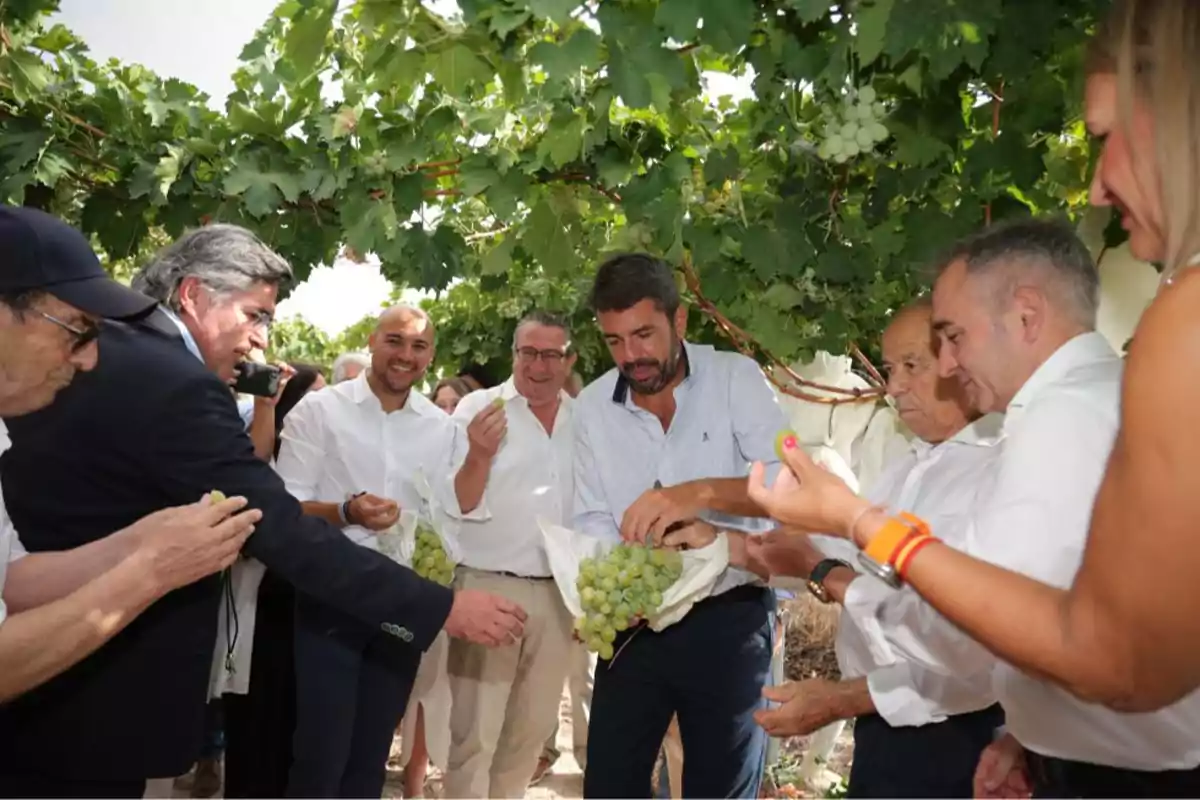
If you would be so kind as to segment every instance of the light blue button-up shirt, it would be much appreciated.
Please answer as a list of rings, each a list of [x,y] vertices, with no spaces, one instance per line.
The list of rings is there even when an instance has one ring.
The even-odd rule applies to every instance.
[[[160,309],[178,328],[186,347],[195,357],[203,362],[203,356],[193,335],[180,318],[170,309],[166,306],[160,304]],[[236,400],[238,411],[245,427],[249,429],[254,417],[254,398],[241,397]]]
[[[620,523],[627,509],[658,481],[665,487],[697,479],[746,477],[753,461],[763,461],[768,467],[767,481],[772,481],[780,466],[773,447],[776,434],[787,427],[786,419],[763,372],[754,361],[737,353],[721,352],[707,345],[685,344],[688,374],[675,390],[676,412],[666,432],[656,416],[634,404],[626,382],[614,368],[582,391],[575,405],[575,481],[574,526],[580,533],[619,540]],[[708,511],[703,518],[723,527],[759,532],[772,528],[770,520],[738,517]],[[756,579],[750,572],[731,567],[717,583],[714,595]]]

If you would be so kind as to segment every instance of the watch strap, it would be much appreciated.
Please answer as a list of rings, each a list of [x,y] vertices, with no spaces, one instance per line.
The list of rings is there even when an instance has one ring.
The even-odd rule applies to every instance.
[[[827,558],[817,563],[808,577],[808,581],[819,585],[823,583],[826,578],[833,569],[840,567],[852,568],[848,562],[838,559]]]

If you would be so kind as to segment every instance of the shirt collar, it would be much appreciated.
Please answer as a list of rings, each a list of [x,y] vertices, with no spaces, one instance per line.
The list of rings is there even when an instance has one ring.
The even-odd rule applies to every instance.
[[[1011,419],[1014,412],[1019,412],[1029,405],[1037,396],[1059,381],[1076,368],[1086,365],[1119,358],[1105,337],[1097,332],[1088,332],[1074,337],[1062,345],[1044,362],[1037,369],[1024,384],[1008,406],[1006,417]]]
[[[1004,415],[997,413],[993,413],[984,416],[966,425],[953,436],[942,442],[934,444],[915,437],[911,440],[910,445],[920,459],[934,450],[945,445],[960,445],[980,447],[992,447],[1001,440],[1004,419]]]
[[[684,358],[684,378],[680,385],[688,383],[695,375],[699,367],[698,360],[699,349],[682,340],[681,344]],[[617,378],[612,397],[612,402],[622,406],[627,404],[629,393],[629,383],[618,367]]]
[[[515,385],[515,377],[511,377],[498,387],[499,391],[496,396],[502,399],[507,403],[520,400],[527,405],[527,399],[520,394]],[[574,399],[564,390],[559,391],[560,408],[569,408]]]
[[[379,399],[371,389],[367,380],[369,367],[351,380],[336,384],[334,388],[340,389],[351,401],[359,405],[373,403],[376,408],[383,409]],[[405,404],[394,413],[409,413],[433,417],[446,415],[414,386],[410,391]]]
[[[11,440],[8,433],[6,425],[2,419],[0,419],[0,455],[11,448]]]
[[[159,306],[165,315],[179,330],[186,347],[195,357],[203,362],[203,356],[194,337],[186,325],[171,309],[164,305]]]

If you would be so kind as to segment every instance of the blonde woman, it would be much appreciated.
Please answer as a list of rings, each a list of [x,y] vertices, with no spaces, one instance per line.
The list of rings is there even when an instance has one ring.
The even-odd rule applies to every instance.
[[[1200,472],[1194,463],[1200,450],[1200,275],[1186,268],[1200,261],[1200,4],[1193,0],[1120,0],[1092,45],[1086,100],[1086,122],[1104,147],[1091,188],[1091,202],[1119,210],[1135,256],[1164,264],[1164,285],[1138,325],[1128,356],[1122,392],[1121,427],[1094,510],[1086,551],[1072,587],[1063,591],[970,557],[929,537],[905,565],[905,580],[936,609],[1006,661],[1084,698],[1124,711],[1151,711],[1174,703],[1200,687],[1200,492]],[[779,520],[805,529],[838,533],[865,548],[889,523],[889,515],[868,505],[794,447],[787,450],[788,473],[768,490],[756,468],[754,496]],[[1200,737],[1200,731],[1180,731],[1180,736]]]

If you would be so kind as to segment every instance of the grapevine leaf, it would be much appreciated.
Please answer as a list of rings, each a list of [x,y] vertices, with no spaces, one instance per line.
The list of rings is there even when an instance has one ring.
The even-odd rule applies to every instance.
[[[739,173],[739,156],[735,148],[727,148],[720,150],[715,150],[710,153],[704,164],[704,179],[711,186],[721,186],[726,181],[735,179]]]
[[[263,169],[258,161],[252,158],[244,158],[235,162],[231,171],[225,178],[223,188],[225,195],[242,196],[246,204],[247,211],[252,215],[260,218],[277,209],[283,201],[294,202],[298,199],[300,192],[300,180],[293,174],[281,170]]]
[[[471,197],[481,193],[501,179],[500,173],[484,158],[478,156],[470,158],[459,167],[459,174],[460,188],[464,196]]]
[[[761,300],[774,308],[785,311],[802,304],[805,299],[804,295],[793,285],[781,282],[772,285],[763,296]]]
[[[503,38],[527,22],[530,18],[530,11],[514,9],[510,7],[501,5],[496,8],[489,21],[489,28],[496,36]]]
[[[569,222],[565,215],[557,212],[548,200],[544,198],[533,209],[528,218],[526,231],[522,237],[522,245],[528,251],[550,272],[565,273],[574,265],[574,252],[572,243],[567,231]]]
[[[512,253],[515,242],[512,238],[507,237],[486,252],[482,259],[482,270],[484,275],[500,275],[507,274],[512,265]]]
[[[794,9],[803,23],[808,24],[821,20],[829,14],[832,6],[831,0],[787,0],[787,5]]]
[[[293,17],[285,44],[285,54],[298,75],[309,75],[315,70],[323,52],[325,40],[330,31],[337,6],[336,0],[315,0],[297,17]]]
[[[540,18],[549,19],[562,27],[571,21],[571,14],[580,4],[580,0],[529,0],[529,6],[534,15]]]
[[[455,95],[463,95],[472,83],[478,81],[483,82],[488,80],[492,74],[491,67],[466,46],[462,44],[456,44],[438,54],[433,65],[433,72],[438,81],[443,84],[448,91]]]
[[[894,0],[875,0],[871,4],[860,7],[856,15],[857,30],[856,51],[863,67],[869,66],[882,54],[889,18],[892,13]]]

